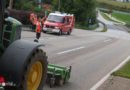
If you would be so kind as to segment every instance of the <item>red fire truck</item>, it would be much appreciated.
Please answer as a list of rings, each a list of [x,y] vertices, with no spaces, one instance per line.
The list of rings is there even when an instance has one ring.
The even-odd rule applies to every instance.
[[[58,12],[54,12],[50,13],[48,17],[44,23],[43,30],[44,33],[48,32],[59,33],[57,34],[62,35],[62,33],[68,33],[66,34],[70,35],[74,27],[75,22],[75,18],[73,14],[69,14]]]

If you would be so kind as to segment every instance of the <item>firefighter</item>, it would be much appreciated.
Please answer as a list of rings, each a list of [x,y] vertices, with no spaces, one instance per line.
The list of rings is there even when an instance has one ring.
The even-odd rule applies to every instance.
[[[30,19],[32,26],[32,30],[35,31],[37,19],[37,16],[33,13],[30,14]]]
[[[33,24],[36,25],[36,24],[38,20],[37,19],[37,15],[35,13],[34,18]]]
[[[36,23],[36,28],[35,33],[36,31],[36,40],[35,38],[34,42],[38,42],[41,35],[42,27],[41,19],[40,17]]]
[[[30,21],[32,22],[34,19],[34,13],[31,13],[30,16]]]
[[[33,25],[34,17],[34,13],[31,13],[30,16],[30,20],[32,25],[32,29],[34,29],[34,23]]]

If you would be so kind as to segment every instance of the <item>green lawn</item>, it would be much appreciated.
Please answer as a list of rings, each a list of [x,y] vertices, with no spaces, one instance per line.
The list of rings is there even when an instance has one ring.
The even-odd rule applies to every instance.
[[[110,5],[117,7],[121,7],[121,8],[125,7],[129,9],[130,9],[130,3],[126,2],[126,3],[119,2],[112,0],[95,0],[99,3],[102,3]]]
[[[105,28],[100,32],[106,32],[107,30],[107,28]]]
[[[130,3],[128,2],[118,2],[114,0],[96,0],[97,4],[97,6],[102,8],[113,9],[121,11],[128,12],[130,11]]]
[[[128,78],[130,79],[130,61],[128,61],[125,65],[115,72],[112,73],[112,75],[117,76]]]
[[[130,23],[130,14],[126,14],[114,12],[110,14],[117,19],[126,23]]]
[[[102,12],[100,12],[101,14],[104,18],[105,19],[109,21],[119,23],[118,21],[113,20],[106,15]]]

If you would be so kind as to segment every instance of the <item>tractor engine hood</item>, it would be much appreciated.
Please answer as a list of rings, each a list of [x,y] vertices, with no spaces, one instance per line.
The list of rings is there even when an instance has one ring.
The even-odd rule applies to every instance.
[[[13,25],[15,25],[19,26],[20,25],[21,27],[22,23],[21,22],[14,18],[10,17],[9,17],[4,20],[9,21],[13,23]]]

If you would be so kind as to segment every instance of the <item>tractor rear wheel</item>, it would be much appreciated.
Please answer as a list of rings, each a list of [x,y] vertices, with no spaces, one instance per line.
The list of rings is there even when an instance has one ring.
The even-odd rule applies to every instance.
[[[37,49],[30,58],[28,63],[25,69],[23,79],[19,86],[17,87],[5,87],[5,90],[43,90],[43,87],[46,81],[47,73],[47,65],[48,65],[46,53],[41,50],[42,49]]]
[[[25,73],[24,76],[23,83],[21,83],[22,88],[24,88],[21,90],[43,90],[43,87],[46,81],[47,73],[47,63],[48,65],[47,60],[47,58],[46,53],[39,49],[35,51],[30,59],[30,61],[29,61],[27,66],[26,67]]]
[[[48,63],[47,62],[47,58],[46,53],[41,50],[42,49],[37,49],[30,58],[27,66],[26,66],[23,78],[23,80],[17,90],[43,90],[43,87],[46,81],[47,73],[47,67]]]

